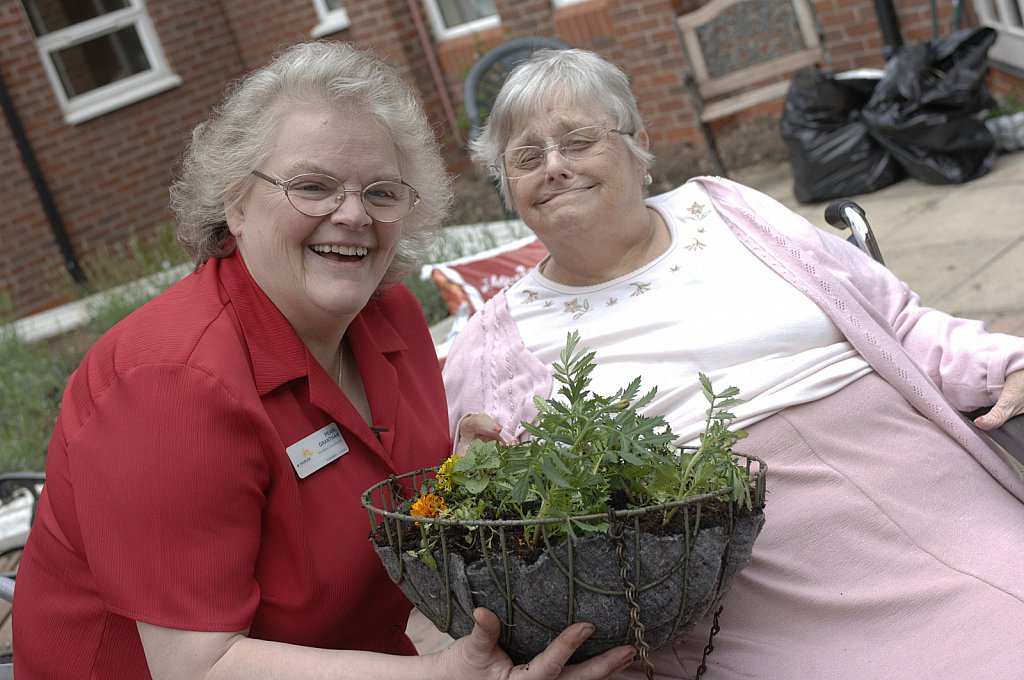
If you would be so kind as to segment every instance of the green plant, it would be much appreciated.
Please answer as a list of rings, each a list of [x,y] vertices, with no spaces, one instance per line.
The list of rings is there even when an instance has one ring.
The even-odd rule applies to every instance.
[[[1008,115],[1019,112],[1024,111],[1024,93],[1018,88],[1013,93],[1003,96],[989,112],[988,118],[994,118],[999,116]]]
[[[19,336],[12,324],[0,327],[0,472],[20,470],[43,470],[47,444],[54,425],[61,395],[68,372],[66,365],[61,356],[54,356],[45,346],[29,343]],[[0,319],[8,320],[12,316],[9,309],[0,314]]]
[[[178,243],[173,225],[167,224],[159,227],[146,237],[134,236],[126,241],[100,248],[89,258],[84,267],[92,288],[100,292],[87,298],[86,305],[88,319],[86,332],[96,339],[130,313],[169,287],[186,273],[185,254]]]
[[[640,378],[607,397],[589,390],[595,353],[582,348],[577,351],[579,334],[572,332],[553,370],[561,398],[534,399],[540,413],[533,424],[523,424],[532,439],[511,445],[478,441],[471,444],[464,456],[452,456],[440,466],[434,479],[427,479],[409,510],[413,517],[436,517],[467,522],[495,519],[560,519],[565,521],[527,525],[523,538],[533,548],[542,540],[555,543],[587,533],[608,531],[607,508],[626,509],[667,504],[728,489],[730,499],[741,507],[752,508],[748,468],[733,459],[732,446],[746,435],[728,428],[735,416],[727,410],[741,401],[734,386],[716,394],[708,377],[700,373],[701,388],[710,405],[698,448],[680,448],[673,444],[676,437],[663,417],[641,414],[657,393],[656,387],[640,397]],[[432,525],[423,534],[421,556],[429,555],[436,533]],[[679,506],[672,506],[662,513],[662,524],[668,524]]]
[[[424,280],[417,274],[412,274],[403,282],[417,299],[424,314],[428,325],[433,325],[450,316],[448,310],[436,286],[432,281]]]

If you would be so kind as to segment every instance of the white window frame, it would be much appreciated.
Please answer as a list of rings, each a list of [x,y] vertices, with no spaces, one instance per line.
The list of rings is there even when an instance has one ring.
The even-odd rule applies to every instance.
[[[559,9],[570,6],[585,3],[583,2],[588,2],[591,0],[552,0],[552,5],[555,9]]]
[[[130,6],[35,38],[44,69],[49,78],[67,123],[74,126],[180,85],[183,80],[171,71],[166,61],[157,35],[142,0],[128,0]],[[120,30],[127,27],[134,27],[151,68],[69,99],[50,55],[59,51]]]
[[[324,0],[313,0],[314,5],[318,16],[318,23],[311,31],[311,36],[318,38],[346,29],[351,25],[350,20],[344,7],[337,9],[330,9]]]
[[[981,24],[995,29],[999,36],[987,55],[992,59],[1020,69],[1024,70],[1024,27],[1012,25],[1006,18],[1012,15],[1011,7],[1015,4],[1019,13],[1024,17],[1024,0],[974,0],[973,5]],[[998,16],[992,10],[993,3],[998,9]]]
[[[423,4],[430,22],[436,39],[441,42],[453,39],[461,36],[480,32],[487,29],[500,26],[501,20],[498,14],[464,23],[454,27],[446,27],[443,17],[436,0],[423,0]]]

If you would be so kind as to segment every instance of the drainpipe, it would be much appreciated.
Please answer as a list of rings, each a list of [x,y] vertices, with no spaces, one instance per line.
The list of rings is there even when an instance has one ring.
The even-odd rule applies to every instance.
[[[874,0],[875,11],[880,25],[884,46],[884,56],[887,61],[903,44],[898,18],[891,0]]]
[[[434,83],[438,93],[448,122],[453,134],[460,148],[464,148],[464,140],[458,126],[457,119],[437,58],[432,41],[428,33],[418,6],[419,0],[407,0],[407,4],[412,15],[420,43],[425,53]]]
[[[56,204],[25,132],[19,116],[1,74],[0,75],[0,102],[9,127],[18,147],[23,162],[28,171],[40,202],[48,219],[51,229],[64,260],[65,266],[75,283],[84,289],[87,289],[87,277],[78,260],[74,247],[66,230]]]
[[[217,5],[222,15],[233,46],[238,56],[239,62],[241,67],[242,73],[247,73],[249,69],[242,46],[232,22],[231,17],[226,11],[222,0],[217,0]]]

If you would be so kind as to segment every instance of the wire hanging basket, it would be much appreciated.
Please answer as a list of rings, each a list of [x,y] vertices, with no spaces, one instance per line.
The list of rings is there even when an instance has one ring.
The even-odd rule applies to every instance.
[[[473,629],[472,610],[477,607],[489,608],[503,621],[499,644],[515,663],[526,663],[542,650],[567,626],[578,621],[591,622],[597,629],[570,660],[577,663],[619,645],[635,645],[645,666],[647,653],[679,641],[718,606],[736,574],[749,562],[753,545],[763,525],[767,467],[758,457],[735,453],[748,471],[753,509],[748,509],[730,499],[731,488],[666,504],[567,518],[474,520],[470,522],[451,519],[415,517],[409,514],[409,500],[427,479],[433,478],[439,468],[428,468],[383,480],[364,492],[361,500],[369,515],[372,542],[391,579],[438,629],[458,639]],[[542,529],[543,542],[530,555],[524,555],[522,535],[531,526],[607,519],[608,533],[590,533],[555,544]],[[673,531],[651,531],[669,511],[674,516]],[[467,555],[467,540],[476,548]],[[433,539],[426,550],[428,531]]]

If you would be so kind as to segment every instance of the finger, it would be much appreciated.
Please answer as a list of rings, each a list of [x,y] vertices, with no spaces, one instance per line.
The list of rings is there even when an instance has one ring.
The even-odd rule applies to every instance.
[[[560,677],[561,671],[572,655],[593,633],[595,629],[591,623],[580,623],[572,624],[564,630],[550,643],[546,649],[534,657],[530,662],[514,669],[513,676],[522,680],[551,679]]]
[[[474,628],[470,635],[482,644],[486,644],[489,648],[496,645],[500,632],[500,622],[497,616],[492,612],[485,608],[480,607],[473,610]]]
[[[986,413],[973,421],[981,430],[993,430],[1002,426],[1011,418],[1022,412],[1024,399],[1024,395],[1020,395],[1010,391],[1004,390],[995,405]]]
[[[468,680],[481,680],[481,678],[507,678],[512,664],[511,660],[497,645],[500,632],[500,622],[497,616],[485,608],[478,608],[473,611],[474,626],[470,634],[459,639],[439,653],[445,655],[443,672],[437,676],[443,678],[458,678]]]
[[[455,455],[464,455],[470,444],[475,440],[491,441],[496,439],[500,436],[501,428],[487,413],[474,413],[463,418],[459,424],[459,438],[455,450]]]
[[[491,416],[485,413],[474,413],[467,416],[461,421],[459,426],[460,436],[468,436],[492,439],[496,438],[500,433],[501,429]]]
[[[1008,420],[1024,411],[1024,371],[1017,371],[1006,376],[1004,384],[995,405],[985,414],[975,419],[974,423],[982,430],[991,430],[1000,427]]]
[[[1008,419],[1014,415],[1014,412],[998,403],[985,414],[975,419],[974,422],[981,430],[993,430],[1002,426]]]
[[[573,665],[566,667],[562,674],[558,676],[559,680],[603,680],[614,676],[628,667],[635,661],[636,649],[631,646],[620,646],[612,649],[577,665]]]

